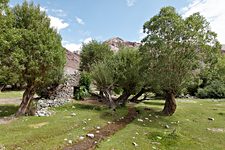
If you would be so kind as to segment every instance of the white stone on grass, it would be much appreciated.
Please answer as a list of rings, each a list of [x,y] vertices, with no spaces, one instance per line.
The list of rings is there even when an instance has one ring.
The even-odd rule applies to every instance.
[[[69,140],[68,143],[71,144],[74,142],[71,140]]]
[[[132,144],[136,147],[139,145],[135,142],[132,142]]]
[[[95,137],[94,134],[90,133],[86,135],[88,136],[87,137],[94,139],[93,138]]]
[[[139,122],[143,122],[143,120],[142,119],[138,119]]]

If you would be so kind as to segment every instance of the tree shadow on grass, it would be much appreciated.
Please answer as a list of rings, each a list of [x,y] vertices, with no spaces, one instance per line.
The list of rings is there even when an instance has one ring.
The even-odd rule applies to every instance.
[[[12,105],[0,105],[0,117],[7,117],[12,115],[16,113],[19,107],[20,106]]]
[[[154,105],[163,106],[164,105],[164,101],[163,100],[159,102],[160,101],[156,101],[151,100],[147,101],[141,102],[148,105]]]

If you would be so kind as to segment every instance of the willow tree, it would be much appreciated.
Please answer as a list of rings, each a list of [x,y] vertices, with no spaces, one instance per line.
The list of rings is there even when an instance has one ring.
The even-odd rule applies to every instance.
[[[8,69],[9,72],[13,72],[18,75],[18,79],[23,81],[26,85],[25,91],[18,111],[16,115],[24,115],[29,107],[31,103],[33,97],[38,87],[44,84],[53,82],[61,77],[63,72],[63,68],[65,63],[65,52],[61,44],[61,38],[57,31],[50,27],[50,20],[44,12],[40,11],[40,7],[33,4],[34,3],[29,4],[25,1],[22,5],[18,5],[12,8],[11,12],[13,16],[12,28],[16,30],[16,34],[14,36],[18,37],[11,43],[9,38],[5,40],[6,46],[1,51],[1,57],[4,57],[8,59],[7,61],[1,62],[4,67]]]
[[[107,59],[103,60],[105,61],[99,62],[97,63],[92,65],[91,76],[91,77],[93,81],[94,85],[96,85],[96,86],[98,90],[103,92],[103,95],[107,101],[110,107],[110,108],[114,110],[116,108],[116,104],[113,100],[111,96],[112,91],[114,88],[117,81],[116,76],[116,66],[113,59],[111,58]]]
[[[146,58],[148,67],[148,76],[153,86],[158,86],[165,94],[165,103],[164,108],[162,112],[166,115],[171,115],[175,112],[176,108],[176,103],[175,99],[176,93],[182,89],[186,84],[189,80],[191,76],[198,74],[200,68],[207,68],[216,62],[216,56],[220,48],[220,45],[216,39],[217,34],[210,30],[209,24],[204,17],[197,13],[193,14],[186,18],[184,18],[176,12],[175,8],[171,7],[165,7],[160,10],[159,14],[156,15],[144,24],[143,29],[147,35],[142,41],[143,45],[141,49]]]

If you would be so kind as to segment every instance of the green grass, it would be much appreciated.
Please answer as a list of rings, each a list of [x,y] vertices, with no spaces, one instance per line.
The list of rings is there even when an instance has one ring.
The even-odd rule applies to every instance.
[[[151,101],[147,101],[136,106],[140,111],[141,113],[136,120],[131,123],[111,137],[110,137],[103,142],[98,145],[98,150],[113,150],[111,149],[120,150],[149,150],[153,149],[170,150],[224,150],[225,148],[225,132],[221,133],[217,132],[208,131],[207,128],[221,128],[225,129],[225,101],[202,100],[198,100],[186,101],[178,100],[178,107],[176,113],[172,117],[160,116],[158,112],[162,110],[163,105],[163,101],[157,100],[153,100]],[[207,117],[212,117],[216,119],[210,122]],[[138,144],[137,148],[131,143],[134,142]],[[151,110],[144,110],[147,106]],[[137,121],[142,118],[144,122]],[[169,125],[169,129],[165,128],[166,125]]]
[[[0,98],[22,98],[23,92],[24,91],[8,91],[4,92],[0,92]]]
[[[218,101],[210,100],[192,100],[186,101],[182,100],[178,100],[178,107],[176,113],[170,117],[160,116],[159,113],[162,109],[163,105],[163,101],[157,100],[149,100],[135,106],[140,112],[140,113],[136,120],[129,124],[123,129],[117,132],[117,133],[98,144],[98,150],[149,150],[153,149],[170,150],[225,150],[225,132],[220,133],[207,130],[207,128],[225,128],[225,100]],[[92,130],[97,126],[103,126],[107,124],[107,122],[119,118],[127,113],[127,109],[120,109],[113,115],[107,108],[97,106],[80,104],[78,101],[76,103],[57,108],[55,108],[56,115],[48,117],[22,117],[6,125],[0,125],[0,146],[4,145],[7,150],[13,150],[19,148],[19,147],[25,150],[62,149],[67,145],[69,140],[77,141],[81,135],[85,136],[88,132]],[[18,106],[8,105],[6,106],[0,106],[0,110],[5,110],[0,113],[0,117],[8,116],[16,112]],[[212,121],[208,120],[208,117],[212,117],[216,120]],[[132,142],[138,143],[136,148],[132,143]],[[139,119],[145,120],[143,122],[137,121]],[[169,126],[169,129],[165,128],[165,124]],[[72,113],[76,113],[76,116],[71,116]],[[145,109],[149,107],[149,111]],[[90,117],[91,121],[87,121]],[[63,139],[69,139],[66,141]],[[87,124],[84,123],[86,120]]]
[[[97,126],[102,126],[106,125],[108,121],[112,121],[119,118],[127,113],[127,109],[119,109],[116,114],[112,114],[107,108],[103,107],[96,106],[90,105],[82,105],[78,103],[71,104],[61,107],[55,109],[56,114],[52,116],[48,117],[22,117],[14,121],[9,124],[4,125],[0,125],[0,145],[4,145],[7,150],[12,150],[20,148],[24,150],[34,150],[61,149],[67,145],[68,145],[68,142],[63,139],[73,140],[74,143],[81,135],[85,136],[88,132],[92,130]],[[8,108],[8,111],[15,112],[13,105],[12,108]],[[71,116],[72,113],[76,113],[76,116]],[[87,121],[87,124],[83,123]],[[4,105],[0,107],[5,107]]]

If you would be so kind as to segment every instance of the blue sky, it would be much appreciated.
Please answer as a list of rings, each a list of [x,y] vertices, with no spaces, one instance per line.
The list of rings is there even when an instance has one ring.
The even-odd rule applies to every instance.
[[[186,16],[194,12],[199,11],[207,17],[213,22],[216,17],[224,18],[224,13],[225,7],[224,0],[32,0],[36,4],[40,4],[42,10],[47,12],[51,20],[51,25],[58,30],[62,37],[64,46],[72,51],[80,49],[82,41],[86,43],[92,39],[103,41],[113,37],[120,37],[125,40],[132,41],[139,41],[143,35],[140,31],[144,22],[148,20],[153,16],[158,13],[161,7],[166,6],[174,6],[177,10],[177,11]],[[215,14],[211,3],[214,3],[214,7],[217,8],[219,4],[224,5],[219,12]],[[13,6],[16,4],[21,4],[24,0],[11,0],[9,5]],[[218,30],[224,28],[224,26],[219,27],[217,26]],[[209,15],[207,9],[213,11]],[[225,39],[221,39],[221,42],[225,43]],[[224,24],[225,26],[225,20],[223,20]]]

